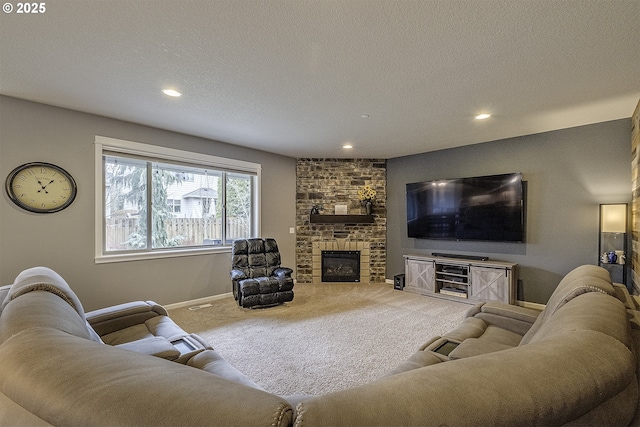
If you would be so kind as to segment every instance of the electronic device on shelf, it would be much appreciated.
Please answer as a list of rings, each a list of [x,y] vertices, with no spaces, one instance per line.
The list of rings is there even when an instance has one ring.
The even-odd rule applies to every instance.
[[[466,275],[466,270],[462,268],[456,267],[447,266],[443,266],[441,271],[440,272],[440,273],[451,274]]]
[[[488,261],[490,257],[486,256],[480,256],[466,255],[456,254],[440,253],[434,252],[433,251],[432,256],[447,258],[462,259],[476,260],[483,261]]]

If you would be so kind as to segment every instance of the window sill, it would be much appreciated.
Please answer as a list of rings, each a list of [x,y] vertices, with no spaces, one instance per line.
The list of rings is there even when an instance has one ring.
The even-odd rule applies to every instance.
[[[101,264],[123,262],[158,259],[171,258],[175,258],[191,256],[207,255],[231,252],[231,246],[216,246],[218,247],[206,248],[195,248],[175,250],[161,250],[150,252],[122,253],[110,255],[100,255],[95,257],[95,264]]]

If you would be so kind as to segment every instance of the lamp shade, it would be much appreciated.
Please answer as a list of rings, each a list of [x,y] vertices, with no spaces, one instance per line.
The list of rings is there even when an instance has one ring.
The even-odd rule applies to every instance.
[[[601,223],[601,232],[614,233],[626,233],[627,215],[627,204],[603,204],[600,211]]]

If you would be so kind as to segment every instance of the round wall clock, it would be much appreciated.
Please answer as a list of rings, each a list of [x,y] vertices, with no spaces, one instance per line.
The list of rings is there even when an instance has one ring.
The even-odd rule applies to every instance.
[[[10,173],[6,180],[6,190],[9,197],[17,206],[28,211],[36,213],[51,213],[61,211],[70,205],[76,197],[77,191],[76,182],[70,174],[59,166],[43,162],[31,162],[19,166]]]

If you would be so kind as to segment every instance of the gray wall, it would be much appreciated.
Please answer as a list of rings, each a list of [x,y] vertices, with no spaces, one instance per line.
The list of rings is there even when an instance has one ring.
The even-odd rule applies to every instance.
[[[403,255],[410,253],[450,252],[474,255],[487,255],[494,259],[520,263],[522,283],[519,298],[527,301],[545,303],[561,276],[577,265],[597,262],[598,236],[598,203],[630,202],[631,183],[630,148],[630,121],[625,119],[611,122],[393,159],[387,161],[387,279],[403,271]],[[17,165],[31,161],[46,161],[58,164],[68,170],[78,180],[79,194],[73,205],[64,211],[49,215],[35,215],[20,210],[9,201],[4,190],[0,210],[0,284],[9,284],[22,269],[37,265],[47,265],[62,274],[76,291],[88,310],[136,299],[154,299],[162,305],[229,292],[230,253],[98,265],[94,264],[94,135],[100,135],[254,162],[262,164],[262,235],[278,238],[284,265],[295,268],[295,235],[289,233],[289,227],[295,227],[295,159],[199,138],[16,99],[0,96],[0,173],[3,178]],[[425,180],[504,173],[520,171],[528,183],[527,242],[523,244],[458,242],[411,239],[406,237],[405,183]]]
[[[289,227],[295,227],[295,159],[190,136],[8,97],[0,96],[0,174],[3,180],[15,166],[32,161],[45,161],[60,165],[72,174],[78,183],[78,196],[74,203],[64,211],[47,215],[35,215],[19,209],[10,201],[4,190],[0,208],[0,284],[9,284],[22,269],[40,265],[48,266],[61,274],[77,293],[87,310],[139,299],[151,299],[163,305],[230,292],[230,253],[104,264],[94,264],[94,136],[99,135],[258,163],[262,164],[262,235],[277,238],[285,266],[295,268],[295,234],[289,234]]]
[[[631,184],[630,119],[615,121],[557,131],[392,159],[387,161],[387,212],[388,218],[387,241],[387,279],[404,271],[403,254],[430,254],[435,251],[472,255],[487,255],[492,259],[514,262],[520,265],[521,286],[518,291],[518,298],[530,302],[545,303],[562,276],[580,264],[596,264],[598,257],[598,223],[599,203],[631,202]],[[497,174],[521,171],[528,187],[527,202],[526,244],[511,243],[465,242],[413,239],[407,237],[406,218],[405,184],[427,180]]]

